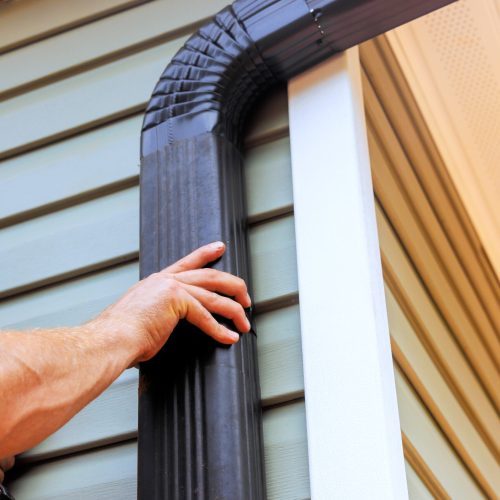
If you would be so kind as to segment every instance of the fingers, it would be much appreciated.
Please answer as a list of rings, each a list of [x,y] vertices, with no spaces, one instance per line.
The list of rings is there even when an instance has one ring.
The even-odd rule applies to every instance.
[[[245,282],[241,279],[230,274],[210,269],[201,269],[206,265],[222,256],[225,250],[225,245],[221,242],[215,242],[201,247],[172,265],[163,270],[161,274],[171,275],[174,274],[176,279],[184,283],[195,286],[206,288],[209,290],[219,292],[235,298],[243,307],[251,307],[251,301]]]
[[[239,339],[239,335],[220,324],[216,321],[208,310],[195,298],[186,291],[185,293],[190,298],[186,298],[187,302],[187,311],[185,319],[211,337],[217,341],[224,344],[235,344]]]
[[[233,321],[236,327],[240,332],[245,333],[249,331],[251,327],[243,308],[240,304],[231,299],[195,286],[182,284],[182,286],[209,311],[224,317]]]
[[[240,278],[224,272],[211,269],[198,269],[184,272],[176,273],[174,278],[183,283],[199,287],[204,288],[213,292],[218,292],[228,296],[232,297],[244,307],[251,307],[251,301],[245,282]]]
[[[5,476],[5,472],[13,467],[15,462],[15,457],[5,457],[7,458],[0,459],[0,485],[3,481]]]
[[[246,317],[243,307],[251,307],[251,301],[245,282],[240,278],[224,272],[203,268],[208,264],[219,258],[224,254],[225,246],[222,242],[215,242],[201,247],[159,273],[159,275],[170,279],[174,278],[176,282],[180,284],[183,290],[182,299],[186,308],[181,314],[188,321],[219,342],[226,344],[233,344],[239,340],[239,335],[220,324],[212,317],[212,312],[232,320],[239,331],[244,332],[250,331],[250,325]],[[214,291],[229,296],[223,297]],[[234,297],[234,301],[227,297]]]
[[[219,241],[208,244],[201,247],[191,253],[170,266],[163,270],[167,273],[175,273],[202,268],[222,256],[225,250],[225,244]]]
[[[7,471],[13,467],[15,463],[15,457],[11,456],[12,457],[7,457],[0,460],[0,469],[4,471]]]

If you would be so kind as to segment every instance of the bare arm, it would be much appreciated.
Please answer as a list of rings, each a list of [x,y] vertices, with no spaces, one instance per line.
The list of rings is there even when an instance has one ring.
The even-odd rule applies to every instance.
[[[37,330],[22,332],[0,332],[0,457],[12,456],[34,446],[59,428],[110,385],[126,368],[153,357],[165,343],[179,320],[184,318],[221,343],[230,344],[237,342],[239,336],[213,320],[212,312],[233,320],[237,330],[247,332],[250,327],[243,308],[251,305],[244,281],[231,275],[202,267],[224,254],[224,245],[215,243],[199,249],[172,266],[137,283],[118,301],[93,320],[80,327]]]

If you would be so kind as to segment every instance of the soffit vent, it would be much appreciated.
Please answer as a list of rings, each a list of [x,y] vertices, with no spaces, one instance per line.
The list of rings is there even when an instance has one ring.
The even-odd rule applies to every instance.
[[[461,0],[440,10],[400,27],[387,35],[447,166],[450,174],[473,222],[492,265],[500,277],[500,255],[497,248],[500,243],[499,193],[500,189],[500,83],[500,2],[496,0]]]

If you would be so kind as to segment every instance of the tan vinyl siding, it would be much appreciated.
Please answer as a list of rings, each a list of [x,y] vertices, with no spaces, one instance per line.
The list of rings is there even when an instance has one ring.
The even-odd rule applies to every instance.
[[[386,298],[405,455],[412,468],[408,477],[411,498],[420,498],[423,493],[415,481],[416,475],[433,497],[458,499],[495,498],[500,494],[500,483],[498,471],[500,424],[497,411],[499,379],[495,365],[500,347],[496,335],[500,318],[498,285],[480,250],[480,243],[460,200],[449,180],[448,167],[443,162],[384,36],[362,45],[360,51],[369,145],[377,207],[378,226],[386,289]]]
[[[433,500],[434,498],[420,478],[411,466],[406,462],[405,463],[406,475],[407,479],[409,499],[413,500]]]
[[[408,364],[403,367],[407,370],[417,371],[438,404],[441,411],[459,433],[472,432],[461,436],[471,440],[476,452],[485,444],[477,439],[474,430],[469,422],[463,420],[463,414],[457,403],[449,393],[445,383],[420,342],[417,333],[410,325],[389,287],[386,287],[386,297],[390,330],[396,364],[396,385],[401,426],[402,431],[409,442],[416,450],[425,464],[450,498],[456,499],[483,498],[482,492],[450,444],[446,434],[429,413],[425,403],[415,392],[407,378],[398,364],[402,352],[407,355]],[[378,216],[381,249],[384,254],[391,245],[397,244],[394,233],[387,233],[386,223],[380,210]],[[398,247],[399,255],[392,255],[391,265],[397,266],[404,272],[401,261],[404,257],[401,247]]]

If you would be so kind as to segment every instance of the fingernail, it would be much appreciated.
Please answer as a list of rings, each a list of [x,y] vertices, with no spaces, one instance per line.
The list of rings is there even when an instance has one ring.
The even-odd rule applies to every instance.
[[[225,247],[224,243],[220,241],[218,241],[213,243],[212,242],[211,247],[212,247],[217,250],[221,249]]]
[[[228,329],[227,331],[230,338],[235,341],[238,341],[240,337],[238,333],[234,332],[233,331]]]
[[[246,297],[248,306],[249,308],[252,304],[252,301],[250,295],[247,293]]]
[[[247,329],[247,333],[251,328],[251,324],[249,320],[248,319],[247,317],[246,319]]]

